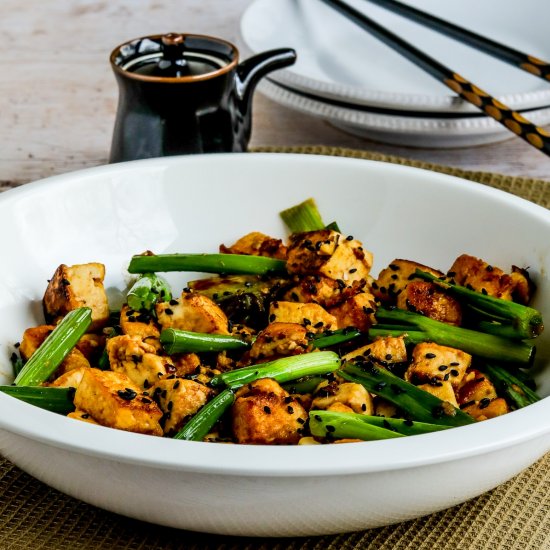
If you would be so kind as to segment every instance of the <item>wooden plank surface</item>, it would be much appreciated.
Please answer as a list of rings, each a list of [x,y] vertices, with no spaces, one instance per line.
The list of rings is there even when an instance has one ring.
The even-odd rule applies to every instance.
[[[0,4],[0,36],[3,54],[0,58],[0,189],[47,176],[107,162],[117,99],[116,85],[108,63],[108,56],[113,47],[128,39],[148,34],[176,31],[210,34],[238,42],[240,16],[251,0],[45,0],[3,0]],[[515,137],[499,144],[459,149],[418,149],[385,145],[348,135],[320,120],[283,107],[257,93],[254,102],[254,127],[251,145],[331,145],[371,150],[470,169],[550,179],[550,160]]]

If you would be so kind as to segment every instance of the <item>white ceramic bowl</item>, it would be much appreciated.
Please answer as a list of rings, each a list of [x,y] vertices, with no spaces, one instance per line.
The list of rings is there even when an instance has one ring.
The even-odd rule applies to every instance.
[[[535,304],[550,320],[550,213],[543,208],[482,185],[418,169],[361,160],[313,156],[238,154],[160,159],[108,166],[57,176],[0,195],[0,228],[3,264],[0,273],[0,360],[3,382],[8,382],[10,345],[19,340],[25,327],[41,321],[40,302],[46,282],[60,262],[104,261],[108,271],[107,285],[120,287],[130,254],[149,249],[156,251],[215,251],[220,242],[229,243],[251,229],[283,236],[278,211],[313,195],[327,220],[338,220],[343,231],[361,239],[376,256],[375,273],[395,257],[409,258],[444,269],[463,251],[482,257],[499,266],[528,266],[539,287]],[[550,447],[550,398],[497,419],[443,432],[395,440],[341,445],[290,447],[265,447],[177,441],[112,430],[71,420],[33,407],[0,394],[0,452],[30,474],[65,493],[111,511],[163,525],[215,533],[266,536],[293,536],[335,533],[379,526],[428,514],[462,502],[504,482],[541,457]],[[550,396],[550,337],[542,335],[536,369],[541,395]],[[186,276],[171,277],[176,288],[185,284]]]

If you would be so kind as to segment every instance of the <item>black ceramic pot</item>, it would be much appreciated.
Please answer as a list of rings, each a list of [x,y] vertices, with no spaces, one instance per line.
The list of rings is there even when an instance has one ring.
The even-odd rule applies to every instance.
[[[269,72],[293,64],[296,58],[294,50],[286,48],[261,53],[239,63],[239,52],[233,44],[221,39],[199,35],[171,33],[140,38],[118,46],[111,54],[110,61],[119,86],[119,100],[111,151],[110,161],[115,162],[179,154],[217,152],[238,152],[246,150],[251,131],[251,98],[257,82]]]

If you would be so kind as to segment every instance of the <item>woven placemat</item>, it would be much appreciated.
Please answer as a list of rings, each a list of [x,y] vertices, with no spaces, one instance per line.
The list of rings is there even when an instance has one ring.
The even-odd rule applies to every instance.
[[[509,482],[477,498],[442,512],[404,523],[357,533],[313,538],[261,540],[204,535],[155,526],[113,514],[68,497],[32,478],[7,461],[0,458],[0,550],[82,550],[86,549],[167,550],[183,549],[314,550],[324,549],[341,550],[550,550],[550,454]],[[482,172],[473,172],[369,152],[327,147],[289,147],[285,148],[255,148],[259,151],[347,156],[409,165],[455,175],[507,191],[550,208],[550,182]]]

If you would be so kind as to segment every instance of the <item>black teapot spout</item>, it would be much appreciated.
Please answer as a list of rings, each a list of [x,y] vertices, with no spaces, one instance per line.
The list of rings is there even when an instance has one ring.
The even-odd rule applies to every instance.
[[[237,68],[235,80],[236,92],[239,99],[242,112],[245,113],[249,112],[252,98],[254,90],[260,79],[269,73],[277,69],[287,67],[295,63],[297,57],[295,50],[288,48],[282,48],[263,52],[247,59],[239,64]]]

